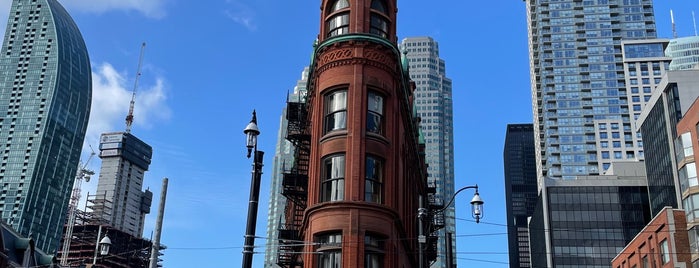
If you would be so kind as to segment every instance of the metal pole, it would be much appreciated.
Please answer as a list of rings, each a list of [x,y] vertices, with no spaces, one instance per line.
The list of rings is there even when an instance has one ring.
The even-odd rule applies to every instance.
[[[242,268],[252,268],[252,260],[254,249],[254,244],[256,224],[257,218],[258,204],[263,162],[263,158],[264,152],[255,150],[257,149],[255,147],[252,179],[251,184],[250,195],[245,238],[245,242],[243,250],[243,259]]]
[[[424,216],[425,216],[427,211],[423,206],[423,197],[419,195],[419,199],[418,218],[418,245],[419,257],[418,255],[419,268],[423,268],[424,266],[424,243],[426,243],[426,238],[424,234],[423,221]]]
[[[452,237],[452,233],[450,232],[446,232],[446,260],[447,268],[454,268],[453,259]]]
[[[102,225],[100,224],[98,229],[98,233],[96,241],[95,251],[92,264],[96,264],[98,255],[99,253],[99,244],[101,236],[102,229]]]
[[[169,179],[164,177],[162,185],[159,208],[156,223],[155,229],[154,240],[152,241],[151,254],[149,262],[149,268],[157,268],[160,246],[160,241],[164,214],[168,183]]]

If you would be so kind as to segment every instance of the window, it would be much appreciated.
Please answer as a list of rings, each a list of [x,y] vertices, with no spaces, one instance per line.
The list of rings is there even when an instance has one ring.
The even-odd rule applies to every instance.
[[[610,155],[608,151],[603,151],[602,154],[602,159],[610,159]]]
[[[384,267],[383,258],[384,240],[372,235],[365,235],[365,263],[364,268],[380,268]]]
[[[370,31],[371,34],[375,34],[385,38],[388,37],[388,22],[386,8],[385,3],[381,0],[372,0],[371,5]]]
[[[344,199],[344,187],[345,165],[345,159],[344,155],[335,155],[324,158],[322,162],[321,173],[321,202],[338,201]]]
[[[368,156],[366,159],[365,194],[365,201],[370,202],[378,203],[382,203],[382,194],[383,186],[382,188],[383,172],[383,165],[382,161],[372,156]]]
[[[645,256],[643,256],[642,261],[642,268],[650,268],[648,257],[647,255]]]
[[[325,96],[325,118],[324,133],[327,133],[331,131],[338,130],[346,128],[347,104],[347,90],[339,90],[331,93]]]
[[[318,258],[318,268],[338,268],[342,267],[342,237],[341,233],[331,233],[329,234],[317,235],[316,238],[317,248],[316,250]]]
[[[667,240],[663,240],[660,244],[660,251],[662,264],[665,264],[669,262],[670,260],[670,255],[669,251],[668,244]]]
[[[369,92],[368,97],[368,102],[367,125],[367,131],[374,133],[382,134],[383,111],[384,101],[383,97],[373,92]]]
[[[686,163],[678,172],[681,189],[682,193],[690,187],[695,187],[699,185],[697,177],[697,171],[695,162]]]
[[[326,29],[327,27],[327,37],[331,37],[335,36],[349,33],[349,4],[348,0],[336,0],[331,6],[329,13],[331,16],[327,21]]]

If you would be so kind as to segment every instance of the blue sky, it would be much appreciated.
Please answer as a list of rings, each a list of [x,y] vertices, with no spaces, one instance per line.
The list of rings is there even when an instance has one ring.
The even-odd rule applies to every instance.
[[[251,110],[256,109],[261,132],[259,148],[266,152],[257,235],[264,236],[269,193],[270,172],[281,112],[287,91],[292,90],[304,66],[309,64],[313,42],[319,30],[320,1],[244,0],[218,0],[196,1],[174,0],[61,0],[80,27],[90,53],[93,76],[93,103],[84,156],[89,154],[88,143],[97,149],[99,133],[123,130],[137,66],[140,44],[147,42],[142,75],[138,89],[132,133],[154,147],[152,166],[146,174],[145,186],[154,192],[153,213],[148,216],[144,236],[149,237],[154,225],[162,178],[170,178],[162,242],[169,247],[164,253],[164,267],[234,267],[240,265],[249,192],[251,163],[246,157],[242,130],[250,120]],[[456,187],[478,184],[485,203],[485,218],[479,225],[471,220],[469,203],[472,193],[457,196],[457,255],[459,267],[508,267],[502,156],[506,124],[532,122],[525,5],[521,0],[463,1],[446,0],[437,5],[423,1],[399,1],[398,29],[399,37],[430,36],[440,43],[441,56],[446,62],[447,76],[453,80],[454,88]],[[655,6],[659,37],[672,37],[668,10],[674,9],[679,36],[694,35],[691,10],[699,10],[699,0],[657,0]],[[253,267],[262,267],[265,239],[257,239]],[[0,23],[5,23],[11,0],[0,0]],[[83,196],[96,188],[96,178],[83,185]],[[99,159],[92,159],[91,168],[99,171]]]

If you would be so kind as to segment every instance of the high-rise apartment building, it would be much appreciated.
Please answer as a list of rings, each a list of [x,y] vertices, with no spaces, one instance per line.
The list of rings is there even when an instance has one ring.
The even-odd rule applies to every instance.
[[[430,37],[410,37],[402,40],[401,47],[407,55],[410,77],[415,82],[416,87],[414,104],[417,114],[421,119],[420,126],[425,140],[426,162],[428,166],[428,184],[435,184],[436,192],[433,197],[437,200],[442,200],[446,203],[454,193],[454,157],[452,82],[446,75],[445,61],[439,57],[439,44]],[[446,267],[447,263],[444,259],[446,255],[446,233],[455,234],[455,209],[453,203],[445,212],[445,228],[439,230],[438,257],[431,267]],[[452,242],[452,248],[456,252],[456,241],[455,238]]]
[[[645,159],[641,135],[636,124],[643,108],[650,99],[654,88],[659,84],[662,77],[668,69],[670,58],[664,55],[664,50],[669,40],[657,39],[622,41],[621,46],[624,72],[625,96],[620,96],[620,101],[627,103],[628,108],[625,110],[631,120],[630,124],[621,124],[616,120],[600,119],[595,121],[595,131],[598,166],[601,172],[606,171],[612,162],[632,160],[636,161]]]
[[[144,229],[145,215],[149,213],[152,201],[152,192],[148,190],[142,192],[144,176],[150,165],[152,156],[152,147],[128,132],[114,132],[112,133],[103,133],[100,140],[99,155],[102,161],[96,193],[92,198],[92,211],[94,215],[112,228],[118,229],[137,238],[141,237]]]
[[[601,174],[596,145],[598,138],[594,127],[600,122],[618,125],[620,129],[631,129],[632,118],[629,114],[629,107],[621,46],[623,40],[656,38],[652,0],[629,1],[617,0],[593,1],[564,0],[560,1],[540,0],[525,0],[529,33],[530,67],[537,157],[540,157],[538,171],[541,182],[544,178],[573,179],[577,176]],[[632,133],[632,142],[636,134]]]
[[[529,230],[528,231],[529,218],[533,215],[538,193],[537,186],[535,147],[533,124],[508,124],[503,155],[505,184],[506,204],[507,223],[509,264],[511,268],[530,267]]]
[[[288,126],[287,111],[286,106],[282,112],[275,151],[270,189],[270,194],[266,233],[267,241],[265,249],[265,260],[264,267],[279,267],[277,263],[278,257],[278,250],[279,244],[277,240],[279,236],[279,228],[285,224],[285,215],[286,199],[282,194],[284,173],[289,171],[293,167],[295,147],[287,138],[287,132]],[[309,68],[307,67],[303,70],[300,81],[299,79],[293,91],[288,97],[288,102],[299,103],[305,102],[306,90],[308,79]]]
[[[436,258],[436,241],[432,207],[427,202],[428,185],[423,142],[420,135],[419,120],[413,113],[413,107],[415,84],[410,81],[407,60],[398,48],[396,37],[397,6],[395,0],[323,0],[321,4],[321,21],[320,32],[309,71],[307,100],[303,103],[289,103],[287,107],[288,131],[287,138],[296,144],[293,170],[284,174],[282,192],[287,199],[285,222],[279,233],[280,249],[278,264],[284,267],[364,267],[423,267]]]
[[[31,235],[35,240],[37,247],[47,252],[56,252],[60,241],[67,208],[78,164],[88,122],[91,102],[91,72],[88,53],[78,27],[64,8],[55,0],[14,0],[10,10],[0,58],[0,142],[0,152],[2,159],[0,166],[0,210],[2,219],[23,236]]]

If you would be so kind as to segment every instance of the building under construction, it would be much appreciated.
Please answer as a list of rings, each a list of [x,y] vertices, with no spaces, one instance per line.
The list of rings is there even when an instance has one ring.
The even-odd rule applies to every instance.
[[[99,267],[122,268],[148,268],[152,245],[150,240],[134,236],[128,233],[113,227],[104,221],[106,215],[100,215],[110,210],[103,208],[111,203],[102,196],[88,195],[85,210],[78,210],[76,214],[75,223],[72,227],[72,234],[68,242],[65,237],[62,241],[62,245],[69,243],[67,252],[59,251],[58,255],[64,267]],[[112,241],[108,254],[100,255],[98,251],[99,242],[106,236]],[[71,226],[66,225],[65,230],[67,233]],[[166,247],[160,245],[161,250]]]

